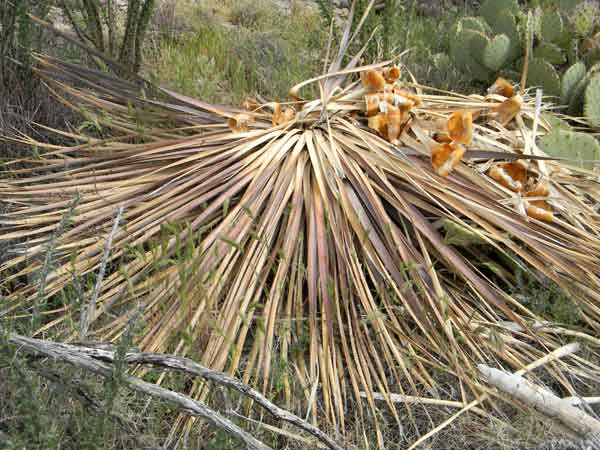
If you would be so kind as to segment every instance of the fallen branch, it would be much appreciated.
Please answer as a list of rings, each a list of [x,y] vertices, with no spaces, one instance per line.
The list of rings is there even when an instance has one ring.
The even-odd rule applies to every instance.
[[[600,397],[581,397],[573,396],[571,397],[567,397],[563,398],[563,400],[569,402],[572,406],[589,405],[596,404],[600,403]]]
[[[579,343],[571,343],[558,348],[539,359],[533,362],[516,372],[517,375],[522,375],[546,364],[577,352],[580,348]],[[431,437],[449,425],[461,415],[475,408],[490,397],[488,393],[483,393],[479,398],[475,399],[452,416],[421,437],[410,446],[407,450],[412,450]]]
[[[129,351],[124,355],[124,362],[128,364],[149,364],[183,372],[231,388],[253,400],[277,418],[292,424],[314,436],[332,450],[345,450],[324,432],[295,415],[275,405],[258,392],[240,381],[221,372],[214,371],[204,367],[189,359],[164,354]],[[11,333],[8,338],[9,342],[16,344],[29,351],[65,361],[103,376],[110,376],[112,372],[108,363],[115,362],[115,352],[110,345],[83,344],[79,346],[30,338]],[[251,448],[265,450],[269,448],[223,417],[203,404],[183,395],[140,380],[132,376],[125,376],[125,383],[132,389],[164,399],[192,415],[204,418],[215,426],[222,428],[244,441]]]
[[[535,408],[548,416],[558,419],[572,430],[585,437],[600,435],[600,422],[571,404],[569,400],[561,399],[548,390],[536,385],[517,374],[512,374],[480,364],[478,368],[485,378],[487,382],[507,394]]]
[[[223,430],[230,435],[239,439],[249,448],[253,450],[273,450],[233,423],[205,405],[184,395],[141,380],[129,375],[124,375],[122,380],[125,385],[134,390],[163,400],[184,411],[191,416],[203,418],[212,425]],[[113,373],[111,366],[81,352],[76,353],[64,348],[62,344],[25,337],[11,333],[8,338],[9,342],[17,345],[22,349],[35,354],[42,354],[48,357],[66,362],[70,364],[90,371],[104,377],[111,377]]]

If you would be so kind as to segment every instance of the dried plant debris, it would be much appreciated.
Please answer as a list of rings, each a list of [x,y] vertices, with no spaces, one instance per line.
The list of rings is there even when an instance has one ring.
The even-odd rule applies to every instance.
[[[356,58],[343,68],[343,50],[325,74],[292,87],[289,102],[276,103],[257,97],[239,107],[214,105],[162,89],[139,91],[139,85],[45,57],[38,57],[38,70],[56,95],[113,132],[110,138],[71,133],[72,146],[55,146],[24,137],[20,140],[37,147],[42,157],[0,179],[0,202],[7,207],[0,242],[10,242],[14,255],[0,267],[3,317],[17,317],[37,302],[54,299],[80,276],[98,272],[115,212],[123,207],[123,225],[114,234],[105,277],[89,325],[90,339],[117,341],[128,321],[123,312],[133,307],[141,309],[145,330],[136,344],[142,352],[167,351],[184,356],[193,353],[202,365],[237,376],[311,419],[343,430],[349,408],[358,416],[386,408],[397,421],[410,420],[410,405],[392,403],[385,395],[426,392],[437,398],[434,375],[441,371],[454,378],[465,404],[485,392],[475,370],[479,362],[517,371],[577,336],[597,357],[600,326],[600,183],[593,167],[576,167],[548,157],[535,143],[553,130],[549,122],[536,114],[533,98],[498,80],[487,94],[467,96],[432,89],[402,79],[400,68],[389,61],[358,68]],[[517,268],[561,287],[578,313],[575,330],[530,310],[511,294]],[[592,380],[600,375],[593,360],[574,355],[537,370],[573,396],[572,377]],[[45,322],[39,333],[55,331],[67,342],[78,336],[61,325],[78,317],[77,304],[64,303],[44,311]],[[443,222],[448,220],[482,239],[476,246],[454,246],[445,241]],[[23,284],[24,277],[40,270],[42,256],[51,238],[55,249],[53,264],[42,284]],[[67,229],[55,234],[75,195],[80,196]],[[320,98],[302,98],[302,87],[316,82]],[[194,383],[189,392],[194,398],[207,399],[207,386]],[[189,425],[182,416],[177,423],[183,429]],[[377,390],[384,401],[370,394]]]

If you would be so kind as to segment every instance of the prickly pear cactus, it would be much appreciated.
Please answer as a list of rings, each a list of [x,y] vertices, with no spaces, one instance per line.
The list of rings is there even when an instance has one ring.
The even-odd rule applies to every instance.
[[[493,71],[498,71],[505,63],[508,57],[510,49],[510,40],[506,35],[502,34],[496,36],[491,40],[487,44],[483,50],[482,59],[484,66]]]
[[[578,57],[579,53],[579,43],[577,39],[572,39],[567,45],[567,59],[570,64],[572,64],[576,63],[579,59]]]
[[[565,63],[567,59],[566,55],[558,45],[548,42],[544,42],[535,48],[534,53],[534,57],[543,59],[547,61],[553,65],[559,65]]]
[[[479,31],[482,27],[478,25],[476,20],[460,21],[455,30],[455,37],[451,42],[450,51],[450,55],[456,66],[467,71],[476,79],[482,81],[489,81],[494,74],[506,63],[511,44],[509,38],[504,35],[497,35],[490,38],[484,31]]]
[[[598,22],[600,14],[600,7],[598,4],[597,0],[584,0],[572,9],[569,19],[574,31],[578,36],[583,37],[588,35],[591,33]]]
[[[562,104],[569,104],[569,114],[582,115],[585,91],[594,72],[585,72],[585,68],[600,65],[600,0],[555,0],[551,7],[544,3],[533,11],[519,8],[519,0],[482,0],[478,16],[462,18],[456,23],[450,45],[450,59],[455,66],[478,81],[489,82],[499,76],[507,77],[507,73],[515,81],[519,80],[524,67],[524,56],[529,54],[528,87],[540,86],[546,94],[559,98]]]
[[[513,61],[522,55],[523,44],[520,32],[517,23],[516,15],[509,10],[501,10],[499,9],[496,14],[495,20],[491,30],[496,34],[505,34],[510,40],[510,45],[509,52],[507,57],[509,61]]]
[[[573,129],[568,122],[556,116],[556,114],[542,113],[541,116],[542,120],[550,126],[552,130],[564,130],[569,131]]]
[[[480,17],[464,17],[459,20],[459,28],[462,30],[467,29],[481,32],[486,34],[491,33],[491,29],[489,25]]]
[[[484,60],[483,56],[486,48],[490,45],[490,39],[485,34],[478,32],[471,32],[471,38],[469,41],[469,45],[468,49],[469,53],[469,59],[466,66],[467,70],[478,80],[485,81],[489,79],[492,75],[491,71],[484,65]]]
[[[572,12],[575,7],[579,4],[581,0],[558,0],[558,5],[561,11],[570,12]]]
[[[471,38],[469,42],[469,46],[470,54],[480,61],[482,61],[484,52],[486,48],[490,43],[490,39],[483,33],[479,32],[471,32]]]
[[[564,104],[568,104],[570,101],[576,86],[586,75],[586,68],[584,63],[579,62],[569,67],[564,74],[561,81],[561,102]]]
[[[450,55],[456,66],[460,69],[467,70],[475,79],[482,80],[487,80],[490,76],[489,72],[474,56],[474,48],[484,48],[487,44],[488,38],[481,32],[469,29],[461,29],[460,25],[455,37],[451,43],[450,50]]]
[[[568,113],[572,115],[576,115],[580,114],[584,106],[584,98],[586,89],[588,85],[591,80],[596,74],[600,74],[600,64],[596,64],[589,69],[586,74],[584,78],[579,81],[576,85],[570,97]]]
[[[559,12],[554,10],[550,10],[541,13],[539,24],[539,36],[545,41],[550,43],[558,41],[562,35],[563,31],[563,21]]]
[[[588,168],[593,168],[591,161],[600,159],[600,145],[591,134],[557,129],[541,138],[539,145],[540,149],[549,155],[568,159],[571,164],[581,167]]]
[[[485,0],[480,7],[480,13],[486,21],[495,31],[497,23],[501,15],[500,12],[508,12],[515,16],[520,12],[519,5],[517,0]]]
[[[556,70],[548,61],[534,57],[529,64],[528,86],[534,86],[541,87],[546,95],[559,96],[561,92],[561,85],[559,76]]]
[[[585,95],[584,114],[589,124],[594,127],[600,127],[600,74],[597,74],[592,77],[585,91]]]

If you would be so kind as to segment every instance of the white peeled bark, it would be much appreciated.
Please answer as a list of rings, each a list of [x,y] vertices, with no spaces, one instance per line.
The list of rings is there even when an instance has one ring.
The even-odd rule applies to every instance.
[[[546,415],[558,420],[583,437],[600,435],[600,422],[576,407],[568,400],[559,398],[549,391],[534,384],[517,374],[512,374],[480,364],[478,368],[485,378],[487,382],[507,394],[535,408]]]

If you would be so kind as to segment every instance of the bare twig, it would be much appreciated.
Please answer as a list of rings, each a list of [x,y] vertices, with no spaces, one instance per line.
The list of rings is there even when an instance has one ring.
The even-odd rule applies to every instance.
[[[485,378],[487,382],[507,394],[535,408],[550,417],[557,419],[579,434],[584,437],[600,435],[600,422],[583,411],[572,405],[569,401],[561,399],[546,389],[532,383],[519,375],[509,373],[480,364],[478,368]]]
[[[124,361],[129,364],[149,364],[179,371],[211,381],[234,390],[251,399],[277,418],[292,424],[312,435],[322,442],[329,448],[333,450],[345,450],[342,446],[338,444],[330,437],[318,428],[308,423],[299,417],[275,405],[257,391],[233,377],[220,372],[211,370],[187,358],[179,357],[157,353],[145,353],[128,351],[124,357]],[[113,362],[115,358],[115,353],[109,345],[81,346],[45,341],[11,334],[9,340],[17,344],[27,343],[29,349],[36,351],[37,346],[41,346],[54,354],[44,353],[50,356],[65,359],[62,355],[68,355],[72,358],[91,361],[95,363]],[[132,389],[136,389],[138,379],[134,377],[129,377]],[[146,386],[144,392],[149,393]]]
[[[101,262],[94,289],[89,303],[82,306],[81,310],[80,329],[80,335],[82,339],[85,339],[88,331],[90,321],[93,319],[95,312],[98,296],[101,290],[109,255],[112,248],[112,242],[118,228],[119,223],[123,213],[123,206],[120,206],[115,217],[111,231],[107,237]]]
[[[563,400],[569,402],[572,406],[589,405],[596,404],[600,403],[600,397],[584,397],[570,396],[572,397],[567,397],[563,398]]]
[[[577,352],[581,346],[577,343],[570,343],[555,350],[526,366],[515,373],[517,375],[522,375],[550,362],[571,354]],[[483,393],[480,397],[474,400],[452,416],[430,431],[413,443],[408,450],[411,450],[417,447],[423,442],[449,425],[461,415],[468,411],[473,409],[489,398],[489,393]]]
[[[184,372],[230,388],[250,398],[277,418],[292,424],[321,440],[330,448],[334,450],[343,450],[343,448],[321,430],[293,414],[275,405],[257,391],[240,381],[221,372],[211,370],[187,358],[179,357],[157,353],[128,352],[125,356],[125,362],[132,364],[150,364]],[[71,346],[67,344],[55,344],[69,349],[71,351],[80,352],[92,357],[109,361],[114,361],[114,352],[105,348],[91,348]]]
[[[292,413],[275,405],[257,391],[240,381],[221,372],[214,371],[204,367],[190,359],[155,353],[128,353],[125,358],[126,362],[137,364],[150,364],[177,370],[209,380],[235,390],[253,400],[270,413],[277,418],[292,424],[312,435],[322,441],[330,448],[334,450],[343,450],[343,448],[324,432]]]
[[[129,388],[165,401],[184,411],[189,415],[202,418],[212,425],[223,430],[230,435],[241,440],[249,448],[253,450],[272,450],[270,448],[233,423],[205,405],[184,395],[141,380],[126,374],[123,378],[123,383]],[[76,353],[60,344],[22,336],[10,333],[8,341],[31,353],[44,355],[90,371],[104,377],[112,377],[112,370],[110,366],[91,357],[82,352]]]

